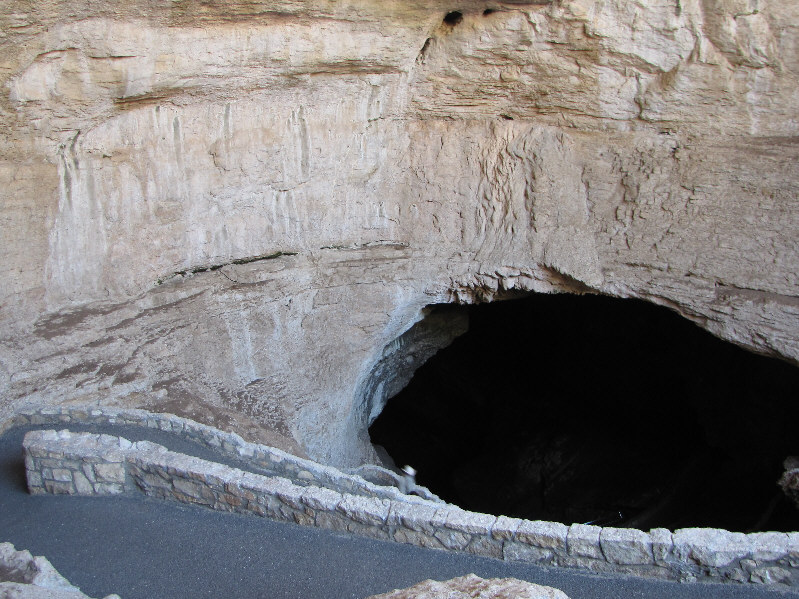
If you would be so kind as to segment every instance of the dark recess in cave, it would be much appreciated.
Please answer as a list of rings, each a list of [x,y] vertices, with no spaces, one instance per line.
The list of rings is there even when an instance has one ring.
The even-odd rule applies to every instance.
[[[643,302],[598,296],[538,295],[529,298],[459,308],[469,311],[470,330],[419,368],[409,385],[390,401],[370,429],[372,442],[383,446],[398,465],[410,464],[418,470],[417,480],[448,501],[474,511],[536,519],[638,528],[714,527],[743,532],[799,529],[799,514],[777,485],[785,457],[798,454],[799,370],[791,364],[751,353],[722,341],[669,310]]]
[[[443,20],[443,23],[452,27],[453,27],[459,24],[463,21],[463,14],[459,11],[453,11],[446,14]]]

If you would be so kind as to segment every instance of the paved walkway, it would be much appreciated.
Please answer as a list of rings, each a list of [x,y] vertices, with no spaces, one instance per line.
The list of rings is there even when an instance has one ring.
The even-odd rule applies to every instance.
[[[88,498],[27,495],[20,446],[25,429],[15,429],[0,437],[0,539],[48,558],[67,579],[94,598],[117,592],[125,599],[222,598],[325,599],[364,598],[372,594],[409,586],[427,578],[442,580],[473,572],[482,577],[514,577],[560,588],[573,599],[745,599],[799,599],[799,592],[787,593],[754,586],[667,583],[623,577],[602,577],[555,569],[549,569],[354,537],[257,518],[223,513],[136,496],[105,498]],[[85,428],[81,429],[120,434],[133,440],[148,439],[182,452],[213,458],[209,450],[161,431],[121,427]]]

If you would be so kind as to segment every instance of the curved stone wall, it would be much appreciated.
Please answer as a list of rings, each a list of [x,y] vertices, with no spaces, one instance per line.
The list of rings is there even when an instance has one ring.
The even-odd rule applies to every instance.
[[[377,485],[356,474],[352,474],[286,453],[279,449],[259,444],[249,443],[236,434],[227,432],[174,415],[148,412],[134,409],[65,407],[22,411],[0,426],[0,432],[13,426],[86,424],[95,425],[127,425],[151,428],[175,434],[237,460],[244,460],[249,467],[269,475],[284,477],[301,486],[312,485],[365,496],[391,499],[402,495],[395,486]],[[437,500],[427,489],[416,487],[417,492],[426,498]]]
[[[601,572],[622,573],[684,581],[707,580],[799,586],[799,533],[764,533],[744,534],[712,529],[653,530],[649,532],[579,524],[567,525],[474,513],[451,506],[400,493],[389,487],[375,494],[373,485],[354,485],[347,492],[310,484],[303,470],[285,469],[282,477],[249,472],[170,451],[151,442],[132,443],[120,437],[63,431],[30,431],[25,438],[26,466],[31,492],[98,495],[136,490],[165,499],[203,505],[214,509],[246,513],[426,547],[465,552],[493,558]],[[26,414],[15,424],[70,420],[76,424],[84,413],[77,410],[71,413]],[[205,436],[217,439],[211,445],[223,447],[227,434],[202,427]],[[89,416],[97,422],[121,421],[97,409]],[[126,422],[148,418],[142,411],[123,417]],[[173,418],[157,414],[149,425],[156,426]],[[182,418],[183,431],[194,428]]]

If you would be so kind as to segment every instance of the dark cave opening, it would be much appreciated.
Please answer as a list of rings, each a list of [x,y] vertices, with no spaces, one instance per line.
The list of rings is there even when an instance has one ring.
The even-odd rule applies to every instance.
[[[453,27],[459,24],[463,21],[463,13],[459,11],[454,11],[447,13],[443,19],[443,23],[452,27]]]
[[[777,484],[786,457],[799,454],[796,434],[799,369],[790,364],[748,352],[717,338],[668,309],[636,300],[622,300],[600,296],[536,295],[529,298],[463,307],[442,306],[440,310],[468,310],[469,330],[419,368],[408,385],[390,401],[369,429],[372,442],[383,447],[398,465],[410,464],[418,471],[417,481],[445,499],[468,510],[534,519],[647,529],[656,528],[712,527],[744,532],[799,529],[799,513]]]

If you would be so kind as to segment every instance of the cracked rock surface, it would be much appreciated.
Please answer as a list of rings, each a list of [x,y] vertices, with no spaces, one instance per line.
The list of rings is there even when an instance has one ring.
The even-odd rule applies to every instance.
[[[510,291],[590,291],[663,303],[732,343],[794,362],[799,359],[799,178],[796,164],[799,157],[799,4],[774,0],[536,1],[353,0],[251,0],[202,4],[134,0],[124,5],[9,1],[0,15],[0,266],[0,421],[22,406],[88,401],[181,414],[324,462],[352,466],[375,458],[365,433],[372,415],[367,390],[381,394],[370,374],[397,347],[414,364],[413,344],[398,342],[431,303],[490,301]],[[386,368],[385,389],[397,378]]]
[[[500,579],[483,579],[473,574],[460,577],[442,582],[431,580],[424,581],[407,589],[397,590],[387,593],[373,596],[369,599],[501,599],[505,598],[530,599],[568,599],[567,595],[556,589],[527,582],[512,578]]]

